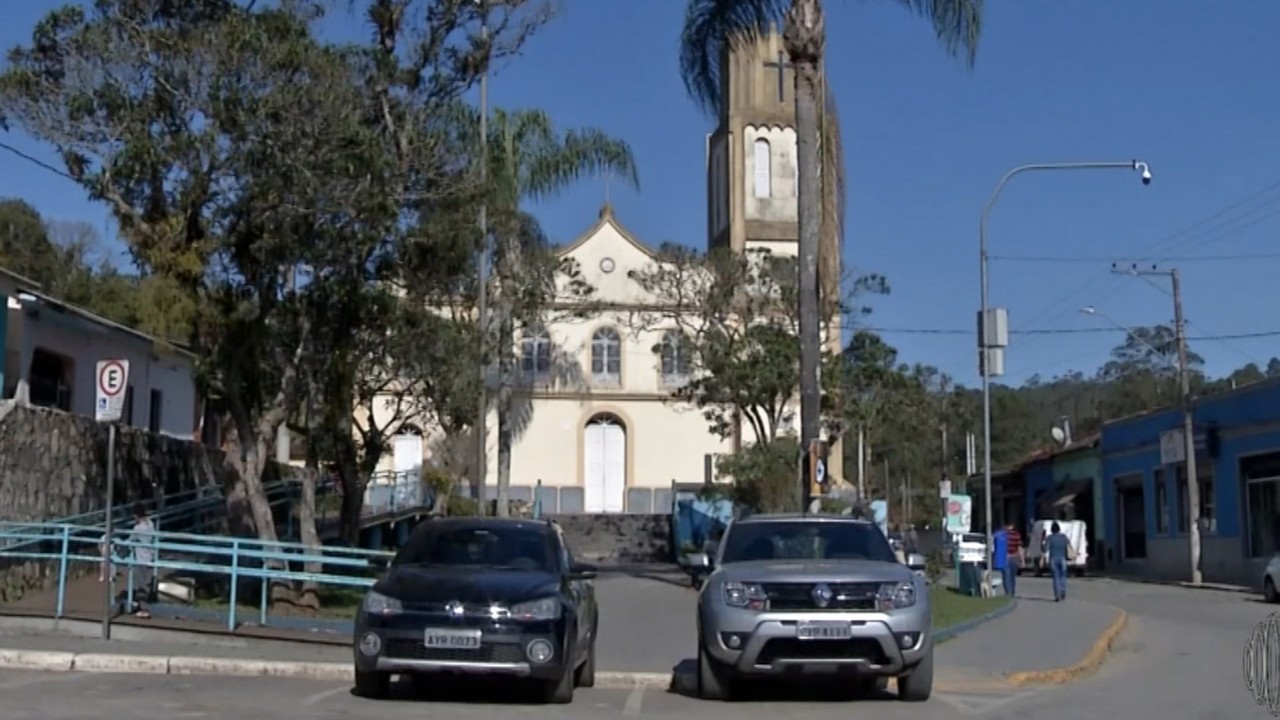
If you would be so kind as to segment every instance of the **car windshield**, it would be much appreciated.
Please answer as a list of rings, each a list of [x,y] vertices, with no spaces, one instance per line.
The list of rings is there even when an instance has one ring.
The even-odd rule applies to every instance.
[[[844,522],[776,521],[740,523],[729,531],[724,547],[721,563],[777,560],[869,560],[885,562],[897,562],[897,558],[885,537],[876,526],[866,523]]]
[[[548,534],[543,529],[524,527],[471,526],[467,527],[437,527],[414,536],[395,558],[393,565],[479,567],[533,571],[549,571],[555,567],[554,556]]]

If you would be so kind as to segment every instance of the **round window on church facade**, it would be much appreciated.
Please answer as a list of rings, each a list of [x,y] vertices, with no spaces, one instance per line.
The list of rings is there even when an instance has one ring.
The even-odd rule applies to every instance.
[[[607,273],[613,272],[615,268],[614,259],[606,257],[601,260],[599,266],[602,272]]]

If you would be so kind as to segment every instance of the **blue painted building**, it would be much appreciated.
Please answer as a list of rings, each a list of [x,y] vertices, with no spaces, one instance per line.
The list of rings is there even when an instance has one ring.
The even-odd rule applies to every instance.
[[[1280,382],[1277,378],[1197,400],[1193,414],[1200,502],[1203,580],[1207,581],[1257,586],[1265,563],[1280,549]],[[1119,573],[1158,579],[1185,580],[1190,578],[1187,484],[1181,449],[1182,414],[1178,408],[1167,408],[1104,423],[1101,439],[1103,487],[1101,504],[1107,539],[1105,564]]]

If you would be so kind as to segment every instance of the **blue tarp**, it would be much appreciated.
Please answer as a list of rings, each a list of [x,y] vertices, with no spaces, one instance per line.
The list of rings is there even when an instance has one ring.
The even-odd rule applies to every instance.
[[[674,559],[678,560],[681,549],[689,543],[701,549],[710,537],[718,531],[723,529],[733,517],[734,506],[728,499],[707,499],[700,497],[701,486],[698,490],[676,490],[672,520],[673,546]]]

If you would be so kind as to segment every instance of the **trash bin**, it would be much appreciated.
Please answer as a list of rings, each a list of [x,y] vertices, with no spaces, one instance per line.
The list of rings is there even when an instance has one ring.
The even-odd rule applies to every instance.
[[[984,563],[976,562],[961,562],[958,568],[957,588],[961,594],[976,596],[981,595],[983,569]]]

